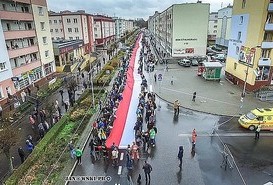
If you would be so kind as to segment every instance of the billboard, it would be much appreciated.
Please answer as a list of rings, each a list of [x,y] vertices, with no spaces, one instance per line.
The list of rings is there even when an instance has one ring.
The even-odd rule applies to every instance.
[[[240,50],[239,57],[239,62],[245,63],[251,65],[253,65],[255,54],[256,50],[255,48],[251,48],[243,46],[242,45]]]

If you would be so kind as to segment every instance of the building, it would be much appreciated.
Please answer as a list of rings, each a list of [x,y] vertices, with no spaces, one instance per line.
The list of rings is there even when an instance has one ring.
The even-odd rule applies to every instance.
[[[120,39],[122,37],[127,33],[125,32],[129,32],[133,31],[134,27],[134,21],[132,20],[127,20],[116,17],[112,18],[115,20],[115,31],[116,39]]]
[[[82,40],[66,40],[68,41],[62,40],[55,40],[53,41],[54,55],[57,69],[60,68],[63,70],[61,71],[70,72],[74,71],[78,64],[83,58],[83,57],[85,50],[84,41]]]
[[[227,48],[229,43],[231,27],[232,11],[232,6],[228,6],[224,8],[223,8],[218,11],[218,17],[217,30],[216,41],[216,45],[225,48]]]
[[[175,4],[171,6],[162,12],[161,13],[155,12],[155,14],[149,18],[148,23],[148,28],[151,32],[152,36],[156,42],[155,44],[156,48],[162,57],[176,57],[197,56],[206,55],[207,40],[208,32],[208,25],[209,11],[210,5],[205,3],[191,3]]]
[[[272,72],[272,62],[273,52],[271,52],[273,47],[273,2],[268,0],[251,1],[241,0],[234,0],[233,8],[231,29],[226,66],[226,78],[232,82],[242,87],[246,84],[246,90],[253,91],[265,86],[273,85]]]
[[[55,72],[55,65],[52,44],[50,41],[51,36],[48,21],[48,17],[46,0],[22,0],[18,1],[1,1],[0,12],[0,18],[1,22],[0,27],[0,49],[1,53],[0,58],[0,100],[2,105],[9,95],[12,95],[20,91],[29,85],[39,83],[41,79]]]
[[[53,41],[58,40],[83,40],[85,49],[84,55],[91,52],[94,52],[95,48],[94,43],[93,21],[93,16],[89,14],[85,13],[85,11],[83,10],[79,10],[75,12],[73,12],[66,10],[67,11],[62,11],[58,13],[51,11],[49,13],[49,19],[50,31],[52,35],[52,39]]]
[[[115,20],[110,17],[105,16],[101,15],[95,15],[93,16],[94,22],[94,28],[95,44],[97,49],[106,49],[112,43],[115,41]]]
[[[215,44],[216,37],[217,33],[217,28],[218,16],[218,12],[211,12],[209,16],[209,20],[208,35],[208,43],[211,44]]]

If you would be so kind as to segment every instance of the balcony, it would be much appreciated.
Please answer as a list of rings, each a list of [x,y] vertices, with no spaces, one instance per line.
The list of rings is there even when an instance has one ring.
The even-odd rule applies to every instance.
[[[265,25],[265,31],[273,31],[273,23],[271,22],[267,22]]]
[[[14,30],[10,31],[4,31],[4,34],[5,40],[9,40],[22,38],[26,38],[35,37],[36,35],[35,30]]]
[[[13,49],[8,50],[9,57],[11,58],[15,58],[20,56],[29,54],[38,52],[38,47],[37,45],[33,45],[33,46],[23,48]]]
[[[37,61],[34,61],[30,63],[22,65],[13,69],[12,68],[13,74],[14,76],[18,76],[21,75],[21,74],[31,70],[32,69],[36,68],[40,66],[41,66],[41,61],[39,60],[35,60]]]
[[[2,20],[13,20],[18,21],[16,20],[27,21],[33,21],[33,15],[30,13],[19,12],[11,11],[5,11],[1,10],[0,12],[0,16]]]
[[[258,66],[271,66],[271,59],[269,58],[260,58],[258,62]]]
[[[268,6],[268,12],[273,12],[273,2],[271,1]]]

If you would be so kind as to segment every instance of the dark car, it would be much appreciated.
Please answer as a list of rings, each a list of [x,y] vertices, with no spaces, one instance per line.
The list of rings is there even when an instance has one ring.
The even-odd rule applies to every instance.
[[[196,59],[192,59],[191,61],[191,65],[194,66],[198,66],[198,60]]]

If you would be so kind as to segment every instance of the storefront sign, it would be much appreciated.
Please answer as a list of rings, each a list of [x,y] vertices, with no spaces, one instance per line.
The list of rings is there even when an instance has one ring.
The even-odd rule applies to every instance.
[[[184,49],[174,49],[174,54],[194,54],[194,48],[186,48]]]
[[[12,77],[11,80],[14,81],[19,81],[19,77]]]
[[[176,39],[174,40],[176,41],[197,41],[197,38],[178,38]]]

